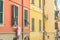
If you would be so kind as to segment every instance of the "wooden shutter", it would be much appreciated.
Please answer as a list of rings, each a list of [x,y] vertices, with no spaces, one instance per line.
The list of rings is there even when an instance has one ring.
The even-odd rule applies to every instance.
[[[41,0],[39,0],[39,8],[41,8]]]
[[[11,16],[12,20],[11,22],[12,26],[15,24],[14,19],[14,10],[15,8],[13,4],[12,6],[12,18]]]
[[[58,11],[55,11],[55,19],[57,19],[58,15]]]
[[[28,26],[28,10],[25,10],[25,26]]]
[[[34,31],[34,18],[32,18],[32,31]]]
[[[39,31],[41,31],[41,20],[39,20]]]
[[[32,4],[34,4],[34,0],[32,0]]]
[[[58,29],[58,23],[55,23],[55,29]]]
[[[3,22],[3,1],[0,1],[0,24],[4,23]]]
[[[15,13],[16,25],[18,25],[18,8],[19,7],[15,6]]]

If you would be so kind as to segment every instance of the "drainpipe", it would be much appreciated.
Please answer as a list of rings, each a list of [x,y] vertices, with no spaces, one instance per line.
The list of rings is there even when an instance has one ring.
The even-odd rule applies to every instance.
[[[58,25],[56,30],[56,36],[57,37],[56,40],[58,40]],[[55,6],[56,6],[56,9],[58,11],[57,0],[55,0]],[[57,21],[57,24],[58,24],[58,21]],[[57,19],[58,20],[58,19]]]
[[[43,40],[45,40],[45,23],[44,16],[45,16],[44,13],[45,15],[44,8],[45,4],[45,0],[43,0]]]
[[[23,40],[23,19],[24,21],[23,16],[23,0],[22,1],[22,40]]]

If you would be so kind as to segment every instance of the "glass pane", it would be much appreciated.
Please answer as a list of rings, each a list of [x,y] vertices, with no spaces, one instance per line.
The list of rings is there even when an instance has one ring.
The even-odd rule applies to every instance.
[[[3,13],[0,13],[0,22],[2,25],[3,21]]]
[[[0,12],[3,12],[3,1],[0,1]]]

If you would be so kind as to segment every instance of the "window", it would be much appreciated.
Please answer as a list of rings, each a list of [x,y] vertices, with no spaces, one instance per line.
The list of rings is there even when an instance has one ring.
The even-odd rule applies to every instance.
[[[58,17],[58,12],[60,11],[55,11],[55,19],[59,18]]]
[[[39,20],[39,31],[41,31],[41,20]]]
[[[29,40],[29,36],[27,36],[23,38],[25,39],[23,40]]]
[[[0,0],[0,24],[4,23],[3,22],[3,0]]]
[[[58,29],[58,23],[55,23],[55,29]]]
[[[34,0],[32,0],[32,4],[34,4]]]
[[[34,21],[35,21],[33,17],[32,19],[32,31],[34,31]]]
[[[18,25],[18,6],[14,5],[12,7],[12,25]]]
[[[41,8],[41,0],[39,0],[39,8]]]
[[[28,10],[26,9],[24,9],[24,13],[25,21],[25,27],[29,26],[28,25]]]

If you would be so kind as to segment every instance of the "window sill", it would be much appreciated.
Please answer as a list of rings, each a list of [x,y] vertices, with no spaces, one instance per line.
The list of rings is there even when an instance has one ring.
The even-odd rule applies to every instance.
[[[4,26],[4,24],[0,24],[0,26]]]
[[[17,28],[17,26],[12,26],[13,28]]]

